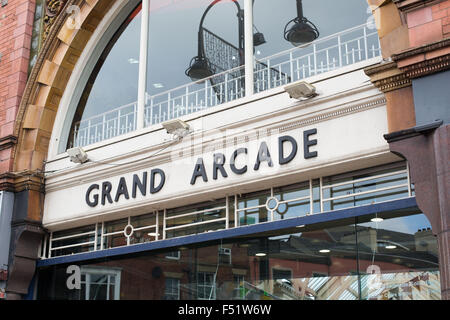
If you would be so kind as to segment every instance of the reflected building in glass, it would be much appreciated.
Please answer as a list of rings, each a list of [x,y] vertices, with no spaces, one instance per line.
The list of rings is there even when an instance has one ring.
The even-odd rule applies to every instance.
[[[415,300],[441,299],[436,241],[423,214],[401,216],[395,215],[380,222],[363,222],[355,224],[321,228],[308,226],[297,228],[294,233],[274,232],[270,235],[260,235],[244,239],[240,238],[207,244],[197,244],[179,248],[175,251],[144,252],[138,255],[102,258],[97,261],[81,263],[82,282],[80,290],[68,290],[65,285],[66,264],[42,268],[40,272],[41,284],[38,288],[38,296],[42,299],[117,299],[248,300]]]

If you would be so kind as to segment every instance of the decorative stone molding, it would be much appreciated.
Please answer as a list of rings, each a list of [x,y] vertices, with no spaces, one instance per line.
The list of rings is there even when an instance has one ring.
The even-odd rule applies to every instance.
[[[48,146],[55,115],[61,98],[76,61],[95,28],[114,2],[109,0],[72,0],[56,1],[47,0],[45,35],[45,40],[38,56],[36,63],[31,72],[17,113],[13,136],[18,139],[11,138],[5,140],[4,145],[14,145],[13,155],[14,159],[13,172],[6,173],[0,176],[0,188],[10,191],[23,198],[17,201],[19,208],[15,208],[15,215],[20,215],[20,221],[16,220],[12,228],[12,241],[10,252],[9,278],[7,284],[8,299],[21,299],[28,291],[29,285],[34,274],[38,250],[44,231],[40,226],[42,219],[44,192],[44,176],[41,170],[47,156]],[[79,5],[82,13],[80,29],[70,29],[65,23],[70,15],[65,9],[72,5]]]
[[[405,73],[408,78],[412,79],[443,71],[450,69],[450,38],[448,38],[443,40],[422,46],[397,54],[392,56],[392,60],[396,62],[401,70]]]
[[[372,83],[384,93],[395,90],[411,86],[412,84],[410,79],[407,74],[398,69],[396,62],[384,62],[380,64],[372,67],[364,69],[365,73],[371,78]]]
[[[396,4],[397,8],[402,12],[406,12],[417,9],[418,8],[427,6],[435,4],[446,0],[392,0],[393,3]]]
[[[424,61],[404,68],[403,69],[408,78],[412,79],[425,76],[431,74],[450,69],[450,54],[445,56],[429,60]]]
[[[413,57],[417,55],[429,53],[435,51],[446,48],[450,46],[450,38],[447,38],[442,40],[428,44],[418,47],[413,48],[409,50],[404,51],[400,53],[392,55],[392,60],[396,62],[409,58]]]
[[[43,29],[42,38],[44,42],[47,38],[50,32],[50,30],[55,22],[56,18],[61,12],[67,0],[46,0],[45,3],[45,15],[43,21]]]
[[[14,147],[17,143],[17,137],[13,135],[10,135],[0,138],[0,151]]]
[[[42,172],[23,172],[21,173],[5,173],[0,175],[0,190],[17,193],[27,190],[31,190],[40,192],[44,194],[44,176]]]
[[[382,91],[387,92],[410,86],[412,83],[412,79],[425,76],[434,73],[450,69],[450,37],[443,40],[408,50],[392,56],[392,62],[383,62],[378,65],[370,67],[365,69],[365,73],[371,78],[372,83]]]
[[[14,183],[15,179],[15,175],[11,173],[4,173],[0,175],[0,190],[10,192],[14,192],[15,190]]]

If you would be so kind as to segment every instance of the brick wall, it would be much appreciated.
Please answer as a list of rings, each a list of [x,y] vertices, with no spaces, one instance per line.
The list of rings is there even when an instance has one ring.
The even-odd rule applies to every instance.
[[[409,30],[410,43],[411,47],[415,47],[441,40],[444,38],[450,37],[450,0],[446,0],[427,7],[423,7],[407,13],[407,22]]]
[[[27,83],[29,61],[35,6],[35,0],[8,0],[6,5],[2,7],[0,1],[0,52],[1,56],[0,65],[0,141],[12,135],[14,128],[14,123],[23,92]],[[12,149],[8,146],[0,149],[0,174],[7,172],[12,170]]]

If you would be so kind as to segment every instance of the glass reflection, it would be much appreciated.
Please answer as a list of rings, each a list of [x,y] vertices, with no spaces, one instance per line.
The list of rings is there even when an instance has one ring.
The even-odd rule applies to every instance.
[[[148,63],[146,73],[144,120],[145,127],[183,116],[244,97],[246,92],[245,77],[244,1],[206,0],[173,1],[151,0],[149,8],[149,37],[143,45],[148,45]],[[253,3],[254,63],[253,92],[257,93],[286,84],[380,56],[380,49],[377,31],[369,22],[373,18],[365,0],[349,0],[342,2],[331,0],[282,0],[278,1],[258,0]],[[68,147],[88,145],[131,132],[138,127],[136,122],[139,64],[140,58],[141,4],[125,21],[107,46],[96,65],[81,96],[72,127]],[[286,25],[297,8],[297,17]],[[333,19],[328,15],[333,11]]]
[[[146,253],[82,264],[82,290],[68,290],[66,286],[66,266],[43,268],[39,271],[38,299],[176,299],[187,300],[216,299],[257,300],[261,299],[288,300],[424,299],[440,299],[440,289],[436,242],[426,218],[420,214],[410,216],[385,219],[381,222],[365,222],[322,229],[301,228],[302,232],[255,238],[220,242],[212,245],[201,244],[189,247],[181,247],[176,251]]]
[[[135,114],[137,107],[139,64],[139,52],[142,8],[140,4],[124,20],[102,53],[91,74],[83,91],[74,116],[67,148],[88,145],[133,131],[135,127]]]
[[[436,241],[428,222],[424,215],[417,215],[409,217],[392,219],[361,224],[358,225],[358,248],[360,256],[360,269],[362,276],[362,280],[366,285],[362,291],[362,298],[373,300],[409,300],[440,299],[440,289],[438,255]]]

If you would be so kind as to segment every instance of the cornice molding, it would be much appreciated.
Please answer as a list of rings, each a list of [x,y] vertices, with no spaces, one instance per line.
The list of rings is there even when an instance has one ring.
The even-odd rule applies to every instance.
[[[401,70],[397,67],[397,63],[393,62],[384,62],[380,64],[372,67],[364,69],[365,73],[371,78],[371,82],[381,91],[385,93],[395,90],[411,86],[412,84],[411,80],[406,73]]]
[[[408,78],[411,79],[421,77],[450,69],[450,37],[442,40],[408,50],[392,56],[392,60],[401,65],[400,70],[405,73]],[[412,62],[408,65],[408,59]]]
[[[397,8],[402,12],[406,12],[414,10],[418,8],[433,5],[440,2],[444,1],[446,0],[392,0],[393,3],[396,4]]]
[[[450,69],[450,54],[447,55],[428,60],[402,68],[408,78],[411,79],[417,78],[443,71]]]
[[[450,38],[445,38],[445,39],[435,42],[424,45],[410,49],[407,50],[397,54],[392,55],[392,60],[396,62],[421,54],[425,54],[428,53],[448,47],[450,47]]]
[[[17,143],[18,139],[17,136],[11,135],[7,135],[9,136],[1,137],[0,140],[0,151],[14,147]]]
[[[374,85],[380,89],[381,91],[385,93],[396,90],[411,86],[412,84],[411,79],[408,78],[406,74],[403,73],[398,75],[389,77],[375,82]]]
[[[0,175],[0,190],[3,191],[12,192],[16,193],[28,190],[38,191],[39,192],[44,193],[45,188],[44,183],[44,178],[42,173],[38,172],[30,172],[16,173],[8,172]]]
[[[450,37],[439,41],[410,49],[400,53],[391,56],[392,62],[383,62],[377,65],[364,69],[365,73],[370,77],[373,84],[383,92],[387,92],[411,86],[413,79],[425,76],[450,69],[450,54],[448,48],[450,48]],[[409,60],[411,63],[407,64]]]

